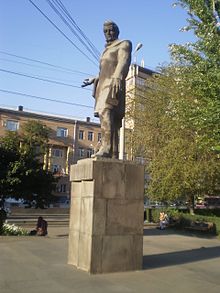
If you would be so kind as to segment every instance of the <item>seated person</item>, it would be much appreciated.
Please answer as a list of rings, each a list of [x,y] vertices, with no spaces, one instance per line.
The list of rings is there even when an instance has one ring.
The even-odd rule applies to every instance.
[[[36,229],[31,231],[30,231],[29,235],[31,235],[46,236],[47,234],[47,225],[48,227],[47,221],[43,219],[44,218],[40,216],[39,218],[38,216],[37,226],[36,224]]]
[[[38,219],[37,225],[36,228],[36,232],[37,230],[36,234],[39,236],[43,236],[47,235],[47,221],[43,219],[44,218],[40,216]]]
[[[163,212],[161,212],[160,215],[160,220],[159,218],[160,222],[160,228],[161,230],[165,229],[166,225],[170,224],[169,223],[169,218],[167,214]]]

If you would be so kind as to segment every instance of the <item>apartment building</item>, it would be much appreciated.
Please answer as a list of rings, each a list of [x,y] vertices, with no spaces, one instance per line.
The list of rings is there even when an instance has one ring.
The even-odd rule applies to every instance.
[[[136,64],[131,64],[126,80],[126,104],[128,108],[135,99],[135,95],[137,94],[138,90],[144,89],[147,85],[147,80],[152,77],[152,75],[156,73],[156,72],[150,69],[140,66]],[[126,123],[126,128],[130,128],[134,127],[134,122],[127,120]]]
[[[31,120],[38,120],[47,126],[50,130],[48,149],[49,148],[48,154],[45,154],[43,159],[45,168],[46,166],[54,175],[59,177],[55,194],[57,196],[57,200],[63,201],[69,198],[70,193],[69,176],[69,169],[71,164],[76,163],[79,159],[88,158],[92,155],[98,146],[101,139],[101,132],[100,125],[97,123],[91,122],[88,116],[85,121],[60,117],[47,114],[48,115],[26,111],[20,105],[17,110],[8,109],[4,108],[0,108],[0,136],[4,136],[6,131],[16,131],[20,132],[22,130],[22,126],[27,122]]]
[[[126,114],[134,112],[137,108],[137,104],[135,102],[135,97],[140,94],[140,92],[144,90],[145,87],[147,87],[147,80],[152,77],[152,75],[156,73],[156,72],[150,69],[140,66],[136,64],[131,64],[126,81],[126,109],[125,126],[126,132],[125,139],[127,140],[124,145],[127,145],[126,152],[126,157],[130,160],[135,160],[143,164],[145,163],[145,159],[143,158],[141,153],[139,154],[134,154],[133,151],[132,147],[128,147],[129,144],[132,144],[131,139],[132,141],[132,131],[134,130],[135,126],[135,122],[133,118],[129,115]]]

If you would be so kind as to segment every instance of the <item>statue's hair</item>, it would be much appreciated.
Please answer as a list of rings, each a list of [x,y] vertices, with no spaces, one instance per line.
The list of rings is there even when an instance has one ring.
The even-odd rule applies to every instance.
[[[107,26],[112,25],[115,31],[117,36],[118,36],[120,32],[119,29],[119,28],[116,23],[111,20],[106,20],[104,23],[104,27]]]

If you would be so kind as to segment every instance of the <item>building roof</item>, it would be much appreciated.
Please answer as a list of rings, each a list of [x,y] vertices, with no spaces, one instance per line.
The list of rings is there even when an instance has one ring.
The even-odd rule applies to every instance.
[[[138,66],[138,70],[143,73],[148,75],[152,75],[158,72],[152,70],[148,68],[137,65],[135,66]]]
[[[23,106],[19,106],[17,110],[13,109],[5,108],[0,108],[0,113],[10,114],[17,115],[28,118],[37,119],[42,119],[50,121],[70,123],[71,124],[75,124],[76,122],[82,124],[87,124],[87,123],[91,124],[95,126],[99,126],[100,124],[95,122],[91,122],[91,121],[90,117],[86,117],[86,119],[85,121],[77,119],[73,117],[73,118],[68,117],[68,118],[50,113],[45,114],[45,113],[34,112],[30,111],[25,111],[23,110]]]

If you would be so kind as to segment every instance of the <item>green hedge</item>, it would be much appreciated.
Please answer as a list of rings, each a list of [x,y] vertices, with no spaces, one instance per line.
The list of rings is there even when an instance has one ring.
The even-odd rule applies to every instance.
[[[215,229],[216,230],[210,231],[217,235],[220,235],[220,217],[212,216],[195,215],[186,214],[180,213],[179,217],[180,219],[180,221],[179,228],[183,228],[187,226],[190,226],[191,222],[195,221],[204,222],[210,222],[215,224]]]
[[[196,210],[196,214],[192,215],[186,212],[183,212],[173,208],[153,208],[151,209],[147,209],[146,211],[147,219],[149,222],[149,217],[151,214],[151,218],[150,220],[155,223],[159,223],[159,218],[160,212],[164,212],[168,214],[168,216],[173,218],[175,219],[179,219],[179,222],[176,228],[182,229],[185,227],[190,226],[190,225],[192,221],[211,222],[215,224],[215,231],[217,235],[220,235],[220,217],[215,215],[219,213],[215,211],[217,210]]]
[[[168,214],[169,217],[173,217],[174,218],[178,217],[179,213],[180,212],[176,209],[172,208],[147,208],[146,211],[146,217],[149,222],[157,223],[159,222],[160,212],[164,212]]]
[[[220,209],[195,209],[195,214],[198,215],[209,216],[213,217],[217,216],[215,217],[220,217]]]

